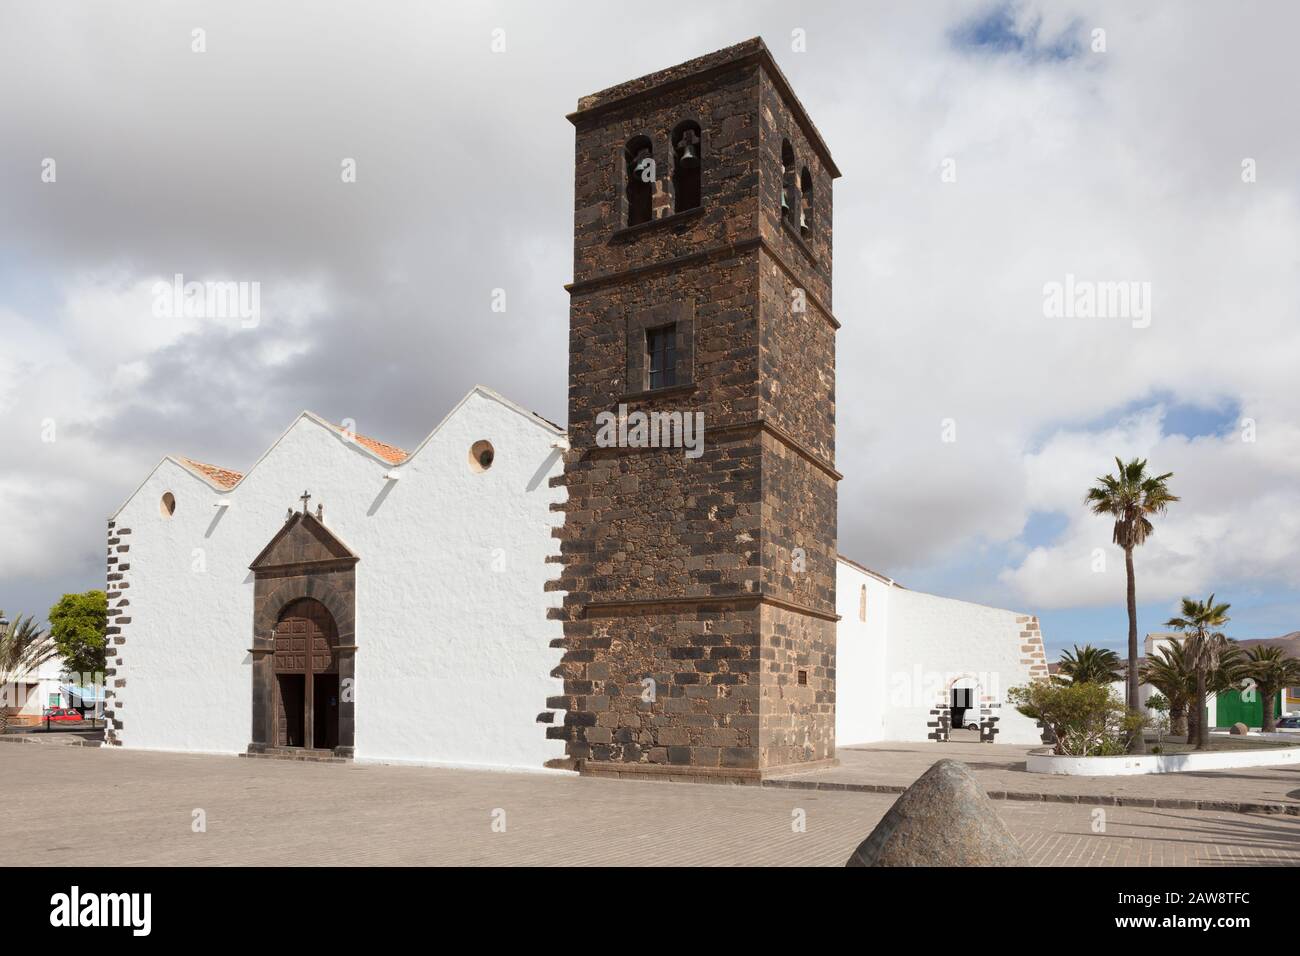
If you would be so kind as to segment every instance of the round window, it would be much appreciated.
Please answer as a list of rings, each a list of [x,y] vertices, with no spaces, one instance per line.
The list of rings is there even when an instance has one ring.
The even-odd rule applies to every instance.
[[[175,496],[169,491],[163,494],[160,503],[160,512],[164,518],[171,518],[174,513],[176,505]]]
[[[494,449],[491,443],[486,440],[479,440],[472,445],[469,456],[471,468],[476,471],[481,472],[488,470],[494,462]]]

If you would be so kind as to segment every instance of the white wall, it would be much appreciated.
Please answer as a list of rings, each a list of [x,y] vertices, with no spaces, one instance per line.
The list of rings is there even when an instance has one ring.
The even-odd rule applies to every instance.
[[[1008,687],[1029,682],[1029,666],[1022,663],[1022,614],[917,592],[891,584],[841,559],[837,564],[837,612],[841,617],[837,630],[836,746],[884,740],[925,741],[932,730],[930,711],[958,679],[975,677],[980,690],[976,698],[989,697],[1000,703],[998,743],[1041,744],[1041,734],[1035,722],[1025,718],[1004,702]],[[859,621],[859,603],[862,586],[867,586],[867,622]]]
[[[977,677],[980,704],[1000,703],[997,742],[1005,744],[1041,744],[1041,734],[1036,723],[1005,703],[1008,688],[1029,683],[1029,666],[1020,662],[1024,657],[1018,613],[898,588],[892,593],[889,648],[890,702],[886,731],[890,739],[912,741],[927,739],[929,712],[939,698],[932,691],[937,683],[945,690],[960,676]]]
[[[50,694],[59,694],[59,703],[55,706],[63,706],[65,701],[60,689],[67,681],[62,678],[63,663],[61,658],[56,656],[36,668],[10,689],[15,698],[11,703],[13,715],[28,718],[41,716],[49,704]]]
[[[837,628],[836,665],[836,745],[840,746],[885,740],[886,653],[891,585],[840,559],[837,563],[837,613],[841,616]],[[863,586],[867,589],[867,609],[865,622],[860,619],[860,599]]]
[[[277,531],[305,488],[324,509],[325,524],[361,558],[356,567],[356,758],[537,768],[563,753],[563,742],[545,740],[545,725],[535,722],[548,697],[562,694],[562,680],[548,676],[564,652],[549,646],[563,628],[545,615],[562,597],[544,588],[560,567],[544,560],[559,549],[550,531],[562,518],[549,504],[563,500],[564,490],[549,487],[549,478],[562,472],[559,432],[477,388],[400,467],[383,462],[311,417],[301,416],[234,490],[218,491],[172,460],[164,461],[116,516],[118,527],[130,527],[129,622],[117,675],[128,682],[116,692],[124,747],[242,753],[251,739],[251,661],[253,578],[247,566]],[[495,446],[495,461],[485,473],[470,469],[469,447],[484,437]],[[158,503],[166,490],[177,497],[174,517],[163,518]],[[383,478],[395,466],[400,480]]]

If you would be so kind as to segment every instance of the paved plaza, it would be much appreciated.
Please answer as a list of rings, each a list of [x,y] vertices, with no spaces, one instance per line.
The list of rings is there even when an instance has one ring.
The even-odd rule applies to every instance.
[[[905,788],[942,756],[965,762],[989,795],[1008,794],[1021,799],[1035,795],[1048,799],[1081,797],[1097,804],[1157,805],[1169,809],[1226,809],[1243,805],[1249,808],[1266,806],[1273,812],[1300,813],[1300,766],[1287,766],[1110,777],[1084,777],[1048,774],[1029,774],[1023,767],[1030,747],[971,743],[908,743],[894,742],[841,747],[836,752],[841,765],[817,772],[789,775],[786,779],[791,785],[856,788]]]
[[[888,794],[603,780],[555,772],[532,774],[356,764],[333,765],[204,755],[133,752],[71,746],[9,745],[0,748],[0,795],[8,811],[0,821],[0,840],[13,864],[164,865],[363,864],[841,865],[894,801]],[[994,803],[1035,865],[1300,865],[1300,816],[1114,806],[1099,808],[1087,804],[1011,801]],[[195,832],[196,811],[201,811],[206,832]],[[937,759],[938,746],[920,755]]]

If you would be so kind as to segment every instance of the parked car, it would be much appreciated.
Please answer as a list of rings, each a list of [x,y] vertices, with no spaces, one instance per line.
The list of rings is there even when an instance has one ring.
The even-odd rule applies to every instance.
[[[47,708],[43,714],[43,718],[52,721],[81,721],[84,719],[78,711],[70,708]]]
[[[971,730],[978,731],[985,715],[974,707],[966,710],[961,719],[961,726],[966,729]]]
[[[1300,729],[1300,716],[1288,716],[1280,718],[1276,722],[1277,729]]]

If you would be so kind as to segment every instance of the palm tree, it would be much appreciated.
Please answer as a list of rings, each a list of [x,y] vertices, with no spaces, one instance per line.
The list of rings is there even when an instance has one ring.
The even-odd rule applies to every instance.
[[[6,731],[9,718],[7,700],[16,690],[16,683],[44,663],[57,655],[57,649],[43,629],[36,627],[33,618],[19,616],[11,623],[6,622],[4,613],[0,610],[0,622],[4,622],[4,626],[0,626],[0,734]]]
[[[1226,638],[1219,650],[1216,663],[1206,672],[1206,697],[1215,697],[1222,692],[1241,690],[1241,681],[1245,678],[1243,665],[1246,658],[1244,652],[1236,642]],[[1197,717],[1207,716],[1207,707],[1197,710]],[[1193,679],[1190,701],[1195,698],[1195,683]],[[1199,733],[1199,721],[1193,729],[1195,733]]]
[[[1263,702],[1263,733],[1272,732],[1275,728],[1274,702],[1279,691],[1300,683],[1300,661],[1288,656],[1282,648],[1268,645],[1260,645],[1250,649],[1243,669],[1245,674],[1253,680]]]
[[[1148,658],[1141,674],[1141,680],[1157,689],[1169,701],[1170,719],[1170,733],[1174,736],[1186,736],[1188,732],[1188,715],[1189,703],[1194,699],[1196,676],[1182,645],[1158,647],[1155,656]]]
[[[1066,651],[1062,653],[1059,666],[1058,678],[1073,683],[1083,683],[1108,684],[1122,679],[1122,663],[1114,650],[1085,645],[1081,648],[1076,643],[1072,651]]]
[[[1127,605],[1129,620],[1127,684],[1126,702],[1130,709],[1137,709],[1139,700],[1137,613],[1133,552],[1155,531],[1149,517],[1164,514],[1169,504],[1180,500],[1168,490],[1166,483],[1173,473],[1151,476],[1146,473],[1146,460],[1133,459],[1126,464],[1116,457],[1118,475],[1106,475],[1096,479],[1100,484],[1087,491],[1085,502],[1095,514],[1112,516],[1114,520],[1113,541],[1125,551],[1127,582]],[[1130,745],[1131,752],[1140,753],[1146,751],[1142,734],[1135,734]]]
[[[1230,605],[1226,603],[1215,604],[1215,597],[1212,593],[1206,601],[1196,601],[1187,597],[1182,598],[1182,616],[1173,618],[1166,622],[1166,626],[1181,630],[1186,634],[1185,651],[1196,674],[1196,692],[1193,701],[1196,712],[1196,750],[1205,750],[1208,745],[1208,729],[1205,708],[1209,672],[1222,666],[1221,657],[1230,644],[1225,635],[1215,629],[1229,622],[1227,614]]]

